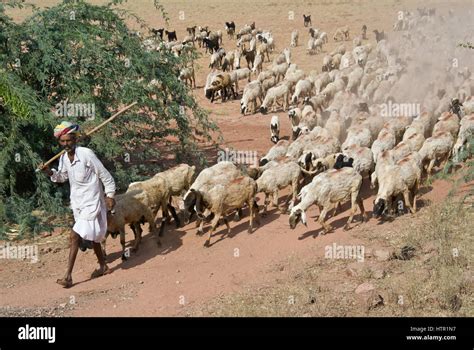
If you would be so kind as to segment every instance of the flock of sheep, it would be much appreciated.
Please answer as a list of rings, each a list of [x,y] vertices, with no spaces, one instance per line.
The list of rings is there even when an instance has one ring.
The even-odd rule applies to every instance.
[[[393,37],[387,39],[384,33],[376,32],[377,44],[365,44],[367,27],[363,25],[361,35],[349,41],[349,27],[338,28],[332,38],[343,42],[332,52],[325,54],[322,67],[306,73],[292,62],[291,48],[298,45],[299,33],[295,31],[290,32],[290,46],[278,53],[270,31],[255,29],[255,24],[243,26],[237,34],[234,22],[226,23],[226,31],[230,39],[237,37],[237,49],[226,52],[221,46],[222,33],[194,27],[187,29],[191,36],[210,51],[210,71],[204,89],[205,96],[214,101],[219,95],[223,103],[230,95],[239,95],[239,81],[246,80],[240,103],[241,114],[274,111],[282,107],[288,114],[292,126],[291,141],[280,138],[280,123],[277,115],[271,118],[271,141],[276,144],[261,158],[258,166],[239,167],[231,162],[220,162],[200,172],[195,179],[195,167],[184,164],[158,174],[146,181],[131,184],[127,192],[117,197],[115,212],[108,215],[109,231],[114,235],[120,233],[122,246],[125,251],[125,224],[130,224],[136,236],[134,249],[138,248],[141,235],[140,224],[146,221],[159,241],[170,210],[179,228],[182,220],[186,225],[193,216],[197,217],[198,233],[203,233],[203,225],[210,221],[211,225],[205,245],[209,247],[211,236],[222,218],[230,232],[226,216],[234,211],[239,219],[243,214],[242,209],[249,208],[249,232],[253,231],[253,219],[259,224],[258,192],[265,195],[262,215],[266,213],[270,196],[274,205],[289,215],[289,224],[292,229],[300,222],[307,225],[306,210],[315,203],[320,209],[318,221],[327,233],[332,227],[324,221],[331,210],[340,211],[341,205],[350,200],[350,214],[345,228],[349,228],[358,207],[363,221],[368,219],[361,196],[362,183],[366,180],[376,192],[372,214],[376,217],[395,214],[401,200],[412,213],[416,212],[418,190],[435,166],[443,167],[451,157],[456,163],[465,149],[469,153],[469,143],[474,131],[474,78],[471,74],[472,54],[455,46],[460,33],[447,34],[446,28],[462,29],[451,11],[446,15],[437,14],[434,9],[419,9],[415,12],[404,11],[394,25]],[[329,35],[320,29],[309,28],[307,54],[321,53]],[[394,115],[385,108],[405,102],[420,106],[419,110]],[[171,196],[183,196],[181,221],[171,204]],[[182,68],[180,77],[195,86],[193,67]],[[279,207],[279,191],[291,186],[291,193],[284,207]],[[163,213],[159,234],[155,224],[155,217],[160,207]],[[264,69],[262,63],[270,61],[270,54],[274,55],[272,63]],[[247,62],[247,68],[239,67],[243,56]],[[311,19],[305,16],[305,26],[311,25]]]

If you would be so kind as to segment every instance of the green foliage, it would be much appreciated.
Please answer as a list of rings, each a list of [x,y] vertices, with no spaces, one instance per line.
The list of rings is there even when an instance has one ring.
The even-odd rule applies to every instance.
[[[472,150],[474,150],[474,137],[470,137],[460,151],[458,155],[458,161],[449,160],[444,168],[438,173],[430,179],[429,184],[431,185],[435,179],[441,179],[449,181],[454,184],[448,195],[453,195],[458,192],[460,186],[466,183],[468,183],[474,180],[474,160],[472,157]],[[469,197],[474,197],[474,188],[472,185],[464,195],[463,200]],[[456,173],[456,178],[452,176],[453,172],[452,170],[460,164],[463,164],[463,169]]]
[[[139,104],[93,135],[86,146],[93,149],[114,177],[120,190],[125,189],[129,182],[139,180],[162,169],[159,162],[163,157],[163,151],[174,152],[176,160],[202,164],[203,157],[196,145],[196,135],[210,141],[210,131],[218,128],[208,120],[207,113],[199,107],[187,87],[178,80],[179,70],[198,56],[193,49],[177,58],[172,53],[153,50],[146,50],[141,39],[126,26],[125,20],[134,20],[146,34],[149,29],[141,18],[130,12],[118,7],[124,0],[113,0],[102,6],[93,5],[81,0],[65,1],[56,6],[43,9],[33,8],[33,14],[22,23],[16,24],[5,14],[5,3],[0,5],[0,196],[3,203],[0,207],[0,221],[7,219],[18,223],[21,217],[12,215],[9,206],[17,206],[22,210],[50,207],[52,203],[58,204],[56,192],[66,199],[68,186],[53,186],[43,174],[33,172],[36,166],[60,150],[52,134],[54,126],[64,120],[78,122],[84,131],[92,129],[121,107],[135,101]],[[94,115],[68,115],[59,108],[65,104],[87,104],[94,107]],[[7,200],[16,197],[31,200],[31,206],[21,205],[19,200]],[[154,5],[167,21],[167,15],[162,6],[155,0]],[[23,8],[21,1],[10,1],[8,6]],[[153,79],[157,84],[149,84]]]

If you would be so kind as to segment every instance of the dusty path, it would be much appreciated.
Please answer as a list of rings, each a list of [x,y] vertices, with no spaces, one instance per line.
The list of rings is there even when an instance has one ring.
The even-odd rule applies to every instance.
[[[300,262],[323,257],[325,245],[333,244],[369,244],[358,239],[360,233],[370,231],[373,236],[396,230],[397,220],[380,226],[374,219],[347,232],[341,230],[348,216],[347,210],[330,220],[336,230],[329,235],[319,235],[320,227],[311,219],[307,228],[300,225],[293,231],[289,229],[288,217],[273,210],[262,220],[261,225],[252,235],[247,233],[248,218],[231,223],[232,233],[228,237],[222,225],[212,239],[212,246],[207,249],[202,246],[206,237],[196,236],[194,224],[177,229],[172,226],[165,232],[162,248],[158,248],[150,235],[145,235],[138,253],[125,262],[120,261],[120,242],[111,240],[108,248],[111,274],[95,280],[88,279],[95,266],[93,252],[79,253],[73,277],[76,284],[67,291],[53,282],[65,272],[68,251],[65,236],[54,235],[40,240],[41,248],[40,262],[36,264],[20,261],[9,260],[0,262],[0,307],[25,308],[56,308],[54,314],[81,316],[162,316],[184,314],[187,307],[210,300],[218,295],[242,290],[250,286],[277,282],[279,278],[284,278],[289,257],[297,256]],[[320,68],[323,55],[309,56],[304,53],[308,34],[302,23],[301,13],[312,13],[313,25],[321,28],[331,34],[338,25],[348,24],[357,35],[363,23],[367,23],[371,30],[375,28],[389,31],[399,8],[416,7],[416,2],[363,1],[356,5],[336,3],[310,7],[304,2],[267,1],[263,2],[206,0],[206,5],[196,7],[196,0],[172,5],[170,1],[162,1],[171,18],[171,27],[177,30],[179,38],[184,35],[185,27],[194,24],[208,25],[214,29],[223,29],[224,20],[235,20],[238,27],[255,20],[259,27],[273,30],[278,52],[288,44],[292,27],[300,29],[300,46],[293,51],[294,61],[306,71]],[[203,98],[202,86],[206,75],[209,59],[206,54],[199,62],[196,96],[202,107],[213,111],[211,115],[221,129],[225,142],[222,146],[245,151],[257,151],[260,157],[271,147],[268,125],[272,114],[264,116],[260,114],[242,117],[239,113],[239,101],[211,104]],[[140,15],[154,27],[163,25],[158,15],[150,10],[150,2],[134,1],[124,5]],[[440,203],[447,194],[449,184],[438,180],[423,194],[422,199]],[[288,137],[290,129],[286,113],[279,112],[283,135]],[[367,211],[371,211],[373,198],[367,193],[364,202]],[[186,21],[177,21],[175,17],[181,9],[186,14]],[[338,44],[331,40],[324,50],[331,51]],[[288,11],[295,11],[295,22],[288,21]],[[234,48],[235,44],[224,38],[224,46]],[[312,207],[308,217],[313,217],[316,211]],[[128,231],[127,240],[133,236]]]

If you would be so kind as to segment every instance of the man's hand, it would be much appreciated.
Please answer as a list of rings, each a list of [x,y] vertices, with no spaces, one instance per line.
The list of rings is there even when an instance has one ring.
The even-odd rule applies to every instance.
[[[105,200],[107,208],[108,211],[112,210],[115,205],[115,201],[114,198],[106,197]]]
[[[52,176],[53,174],[52,170],[50,169],[48,165],[43,165],[43,164],[42,162],[39,166],[39,170],[40,168],[42,172],[48,176]]]

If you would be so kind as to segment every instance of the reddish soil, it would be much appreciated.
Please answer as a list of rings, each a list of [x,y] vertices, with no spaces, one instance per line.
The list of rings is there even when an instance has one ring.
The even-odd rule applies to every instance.
[[[333,243],[349,245],[366,243],[357,237],[367,230],[378,236],[397,229],[397,220],[381,224],[373,218],[347,232],[342,229],[348,216],[347,204],[341,214],[329,220],[335,229],[332,233],[322,236],[319,224],[310,219],[307,227],[300,225],[294,230],[290,230],[287,215],[272,209],[252,234],[247,233],[248,220],[246,216],[239,222],[231,222],[232,233],[227,236],[225,226],[221,225],[212,239],[210,248],[203,248],[205,237],[197,236],[194,223],[178,229],[169,225],[162,240],[162,247],[158,248],[150,234],[145,234],[139,252],[123,263],[120,258],[120,245],[118,240],[110,240],[108,245],[110,274],[93,280],[88,279],[97,264],[93,252],[79,253],[73,276],[75,284],[71,289],[63,289],[54,282],[65,273],[68,253],[66,235],[57,232],[50,237],[40,239],[40,262],[35,264],[24,261],[4,260],[0,266],[0,307],[31,309],[60,307],[56,314],[76,316],[163,316],[184,314],[188,305],[196,306],[220,295],[243,290],[255,285],[274,283],[284,273],[274,267],[295,255],[301,262],[322,258],[325,246]],[[313,5],[308,2],[288,2],[267,0],[263,2],[211,0],[197,7],[197,0],[171,4],[171,1],[162,1],[171,18],[170,27],[177,30],[178,37],[184,37],[186,25],[208,25],[213,29],[224,29],[224,21],[235,20],[239,29],[245,23],[255,21],[258,27],[272,30],[276,39],[278,53],[289,44],[291,30],[296,27],[300,32],[300,46],[292,51],[293,61],[308,72],[312,69],[320,70],[322,55],[309,56],[304,53],[308,37],[307,28],[303,28],[302,13],[312,13],[313,26],[328,32],[331,41],[323,50],[330,51],[340,44],[332,41],[332,34],[337,27],[348,23],[352,33],[358,33],[365,22],[369,27],[370,39],[374,41],[372,30],[376,28],[390,33],[398,9],[417,8],[417,2],[388,1],[344,3],[335,1],[330,4]],[[209,57],[205,55],[199,62],[201,68],[197,76],[198,89],[193,92],[203,107],[212,111],[211,117],[218,123],[225,141],[223,146],[245,151],[257,151],[260,157],[271,147],[269,125],[271,115],[256,114],[244,117],[239,114],[239,100],[212,104],[203,97],[203,88]],[[439,202],[446,198],[450,185],[444,181],[436,181],[433,186],[423,188],[420,203]],[[159,14],[150,10],[150,2],[134,1],[124,5],[140,15],[154,27],[162,26]],[[283,136],[291,135],[287,113],[279,112]],[[364,203],[367,212],[372,210],[373,192],[365,190]],[[224,38],[224,47],[234,49],[235,43]],[[295,11],[295,21],[288,21],[288,11]],[[183,10],[187,20],[178,21],[178,12]],[[316,208],[309,210],[309,217],[316,216]],[[127,230],[127,241],[134,236]]]

